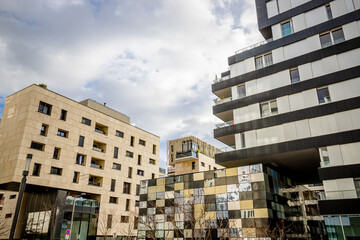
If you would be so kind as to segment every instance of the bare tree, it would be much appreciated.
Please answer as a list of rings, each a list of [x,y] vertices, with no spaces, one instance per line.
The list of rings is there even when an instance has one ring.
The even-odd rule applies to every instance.
[[[96,213],[98,220],[98,232],[101,237],[101,239],[105,240],[109,238],[110,239],[109,237],[114,230],[114,229],[118,224],[120,220],[118,215],[115,213],[117,212],[116,209],[112,209],[107,212],[103,212],[103,213],[98,212]]]
[[[282,219],[278,222],[275,222],[275,223],[272,227],[271,224],[270,224],[265,227],[265,230],[266,236],[271,238],[272,239],[279,239],[281,240],[286,239],[286,235],[291,232],[293,228],[293,224],[292,222],[288,224],[286,223],[284,219]]]
[[[5,213],[4,215],[3,210],[0,214],[0,220],[1,218],[0,225],[0,238],[8,238],[10,231],[10,227],[11,221],[8,220],[11,218],[5,218]]]

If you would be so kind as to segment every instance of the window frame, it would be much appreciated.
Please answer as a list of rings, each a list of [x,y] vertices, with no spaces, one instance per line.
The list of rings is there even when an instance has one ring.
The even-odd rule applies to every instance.
[[[41,137],[42,136],[47,136],[48,132],[49,125],[45,124],[42,124],[40,132]]]
[[[123,194],[131,194],[131,183],[128,182],[124,182],[123,187]]]
[[[57,134],[57,136],[64,137],[64,138],[68,138],[69,132],[65,130],[61,129],[58,129]]]
[[[41,168],[41,164],[39,163],[34,163],[33,171],[32,172],[32,176],[34,176],[39,177],[40,175]]]
[[[79,135],[79,139],[78,144],[79,147],[84,147],[85,137],[81,135]]]
[[[272,65],[274,64],[273,61],[272,52],[267,52],[265,53],[264,53],[260,55],[254,57],[255,61],[255,70],[261,69]],[[266,56],[268,56],[271,55],[271,61],[269,62],[266,61]],[[261,65],[257,65],[256,63],[257,61],[255,60],[260,59],[261,59]]]
[[[42,101],[39,102],[38,112],[51,116],[52,105],[44,102]]]
[[[55,147],[54,146],[53,159],[55,159],[59,160],[60,156],[61,148]]]
[[[63,169],[61,168],[51,166],[50,170],[50,174],[53,175],[62,176],[62,173]]]
[[[87,118],[83,117],[82,118],[81,123],[86,125],[91,126],[91,120]]]
[[[121,164],[115,163],[113,161],[113,164],[112,169],[117,170],[121,170]]]
[[[275,115],[277,115],[279,111],[277,105],[277,101],[276,99],[273,99],[259,103],[260,110],[260,114],[261,118],[267,117]],[[264,115],[264,111],[262,109],[262,105],[265,105],[263,104],[267,104],[269,109],[269,113],[268,115]],[[272,112],[271,103],[274,102],[276,103],[276,110],[277,108],[276,112]]]
[[[280,23],[280,25],[282,37],[285,37],[290,35],[294,33],[293,28],[292,20],[290,19],[283,21]],[[290,33],[284,33],[284,28],[282,27],[286,24],[289,24],[290,26]]]
[[[62,109],[60,115],[60,120],[66,121],[67,115],[67,110]]]
[[[320,104],[324,104],[329,103],[331,102],[331,98],[330,93],[328,86],[322,86],[324,87],[320,87],[316,89],[316,91],[319,105]],[[319,96],[320,92],[322,94],[324,89],[327,89],[328,95],[328,96],[323,95],[323,99],[321,99],[320,100],[320,94]],[[322,102],[321,100],[322,100],[324,101]]]
[[[335,28],[328,31],[324,32],[320,34],[319,33],[319,37],[321,48],[331,47],[330,46],[346,41],[344,33],[342,26],[341,27]],[[341,29],[342,35],[344,37],[340,38],[340,41],[338,40],[335,41],[334,36],[333,37],[334,32],[340,31]],[[323,36],[327,36],[325,35],[329,35],[330,39],[330,43],[328,42],[325,44],[323,44],[321,40]]]
[[[122,138],[124,138],[124,132],[117,130],[116,129],[115,136]]]
[[[138,169],[137,170],[137,175],[142,176],[144,176],[144,170]]]
[[[289,73],[291,82],[291,84],[294,84],[300,82],[300,75],[298,67],[294,68],[289,69]],[[296,71],[297,73],[298,78],[293,78],[292,72],[293,72]]]
[[[237,86],[237,95],[238,99],[246,97],[246,88],[245,83],[243,84],[241,84]],[[242,89],[243,87],[243,94],[239,94],[241,93],[240,89]]]
[[[32,149],[38,150],[40,151],[44,151],[45,147],[45,144],[33,141],[32,140],[30,147]],[[41,149],[37,147],[41,146]]]

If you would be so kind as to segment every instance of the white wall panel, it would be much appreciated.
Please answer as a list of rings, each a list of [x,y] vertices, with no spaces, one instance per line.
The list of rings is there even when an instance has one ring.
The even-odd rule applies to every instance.
[[[357,109],[349,111],[351,120],[352,122],[352,126],[353,124],[354,129],[359,129],[360,127],[360,109]]]
[[[330,96],[332,101],[337,101],[346,99],[360,96],[360,78],[356,78],[354,79],[353,79],[338,83],[331,85],[329,85]]]
[[[309,0],[291,0],[291,4],[292,8],[294,8],[305,3],[311,1]]]
[[[293,28],[294,32],[298,32],[306,28],[306,24],[304,14],[302,14],[304,13],[300,14],[292,18],[292,20]]]
[[[355,8],[356,10],[360,9],[360,0],[353,0],[354,6],[355,4]]]
[[[284,138],[285,141],[289,141],[296,140],[298,138],[296,129],[296,125],[295,122],[292,122],[284,124],[283,123]]]
[[[311,65],[310,63],[308,63],[298,66],[299,73],[300,77],[300,81],[303,81],[313,78],[313,75]]]
[[[324,73],[322,62],[321,60],[316,60],[318,61],[311,62],[311,66],[313,75],[313,77],[317,77],[323,75]]]
[[[291,9],[291,1],[289,0],[278,0],[280,14],[281,13]]]
[[[338,59],[339,66],[341,70],[349,68],[360,65],[360,49],[356,49],[351,51],[350,51],[337,55]]]
[[[271,26],[272,32],[272,36],[273,40],[276,40],[282,37],[281,31],[280,24],[276,24]]]
[[[272,127],[256,130],[256,132],[258,143],[259,146],[264,145],[272,144],[274,143],[283,142],[285,138],[284,139],[284,134],[283,127],[280,125]]]
[[[297,135],[299,139],[302,138],[306,138],[311,136],[310,131],[310,129],[309,124],[307,119],[305,120],[297,121],[295,122],[296,126]]]
[[[258,79],[256,80],[257,90],[258,93],[270,90],[271,88],[271,82],[276,78],[276,74],[272,74]]]
[[[246,93],[247,96],[251,95],[259,93],[258,92],[257,88],[257,84],[256,80],[253,80],[245,83]]]
[[[312,107],[318,105],[318,102],[317,93],[315,89],[311,89],[309,90],[303,91],[304,107],[307,108]]]
[[[326,192],[331,191],[335,191],[339,190],[337,188],[336,179],[334,180],[325,180],[323,181],[324,189]]]
[[[259,104],[253,104],[248,106],[240,108],[234,110],[234,122],[235,124],[244,122],[260,118],[260,113]]]
[[[360,144],[358,141],[357,143],[353,143],[340,145],[340,148],[342,153],[343,161],[345,165],[358,164],[360,163],[360,157],[359,159],[360,153]]]
[[[335,72],[340,70],[336,55],[335,55],[328,57],[324,58],[321,60],[323,69],[323,74],[327,74]]]
[[[343,161],[341,152],[340,147],[339,145],[334,145],[332,146],[328,146],[327,148],[329,156],[330,164],[330,166],[334,166],[343,165]]]
[[[237,91],[237,86],[233,86],[232,88],[231,86],[231,95],[233,100],[238,98]]]
[[[246,148],[255,147],[257,146],[257,139],[256,130],[252,130],[252,131],[245,132],[245,136]]]
[[[343,178],[341,179],[336,179],[336,183],[338,191],[339,190],[345,190],[343,191],[355,190],[355,186],[354,183],[353,178]]]
[[[347,12],[350,12],[355,10],[354,5],[356,1],[360,2],[358,1],[360,0],[345,0],[345,4],[346,6]]]
[[[289,98],[286,94],[286,96],[284,96],[277,98],[278,113],[280,114],[283,113],[290,112],[290,107]]]
[[[307,38],[303,40],[284,46],[284,54],[285,60],[287,60],[298,56],[303,55],[321,48],[320,43],[319,37],[320,36],[316,35]]]
[[[351,119],[350,112],[348,111],[346,111],[344,112],[335,113],[334,115],[338,131],[346,131],[354,129]]]
[[[241,142],[240,133],[236,134],[235,135],[235,148],[236,150],[241,149]]]
[[[344,34],[346,40],[351,40],[349,39],[355,38],[360,36],[359,28],[357,22],[352,22],[342,26]]]
[[[334,115],[328,115],[326,116],[325,116],[309,119],[309,123],[311,134],[312,137],[317,136],[328,134],[331,134],[337,132],[337,128],[335,119]]]
[[[294,94],[290,95],[289,94],[289,99],[291,111],[295,111],[301,109],[303,109],[305,105],[304,104],[304,99],[302,93],[302,92]]]
[[[246,70],[245,61],[240,61],[242,62],[238,62],[234,64],[230,65],[230,69],[231,77],[234,77],[242,74],[246,72]]]
[[[275,0],[271,0],[273,1],[269,1],[266,3],[267,11],[268,18],[270,18],[278,14],[278,12],[277,5]]]
[[[272,55],[274,64],[281,62],[285,60],[284,56],[283,47],[282,47],[272,50]]]
[[[334,18],[338,17],[347,13],[346,5],[344,0],[335,0],[331,2],[330,1],[330,5],[332,12],[332,14]]]
[[[305,20],[307,28],[317,25],[328,20],[326,11],[324,6],[318,8],[316,8],[310,11],[304,13]]]

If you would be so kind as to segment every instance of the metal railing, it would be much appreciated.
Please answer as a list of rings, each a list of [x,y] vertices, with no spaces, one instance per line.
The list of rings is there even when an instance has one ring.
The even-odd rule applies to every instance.
[[[88,184],[91,185],[100,187],[101,183],[92,181],[89,181]]]
[[[216,124],[215,125],[217,129],[226,127],[230,126],[235,124],[234,123],[233,120],[230,121],[222,123]]]
[[[100,148],[93,146],[93,150],[100,152],[104,152],[104,150]]]
[[[213,100],[216,105],[219,104],[220,104],[232,101],[232,97],[227,97],[229,98],[225,98],[223,99],[217,98]]]
[[[260,46],[268,43],[273,41],[273,39],[271,38],[266,40],[265,40],[249,46],[236,51],[235,50],[235,54],[239,54],[241,53],[249,50]]]
[[[102,166],[94,163],[91,163],[90,166],[91,167],[99,169],[102,169]]]
[[[236,149],[235,145],[231,146],[225,147],[218,149],[219,151],[216,153],[226,152],[235,151]]]
[[[230,79],[230,75],[226,75],[226,76],[219,78],[214,79],[213,82],[216,83],[226,80]]]

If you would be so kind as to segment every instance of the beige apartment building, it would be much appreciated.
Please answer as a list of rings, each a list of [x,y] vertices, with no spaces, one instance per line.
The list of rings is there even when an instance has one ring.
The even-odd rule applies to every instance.
[[[186,137],[168,141],[167,149],[168,153],[168,176],[175,175],[207,171],[212,170],[221,169],[224,167],[215,163],[214,155],[220,150],[215,147],[193,136],[188,136],[190,137]]]
[[[1,213],[7,211],[7,191],[17,191],[21,180],[27,154],[33,154],[26,188],[15,237],[25,237],[32,240],[38,237],[60,239],[65,239],[65,231],[70,228],[72,217],[73,221],[71,239],[94,239],[98,236],[121,236],[136,235],[135,215],[141,180],[158,178],[159,174],[159,137],[130,124],[130,118],[125,115],[92,100],[77,102],[37,85],[32,85],[7,97],[0,125],[0,191],[4,190]],[[12,212],[0,215],[12,222]]]

